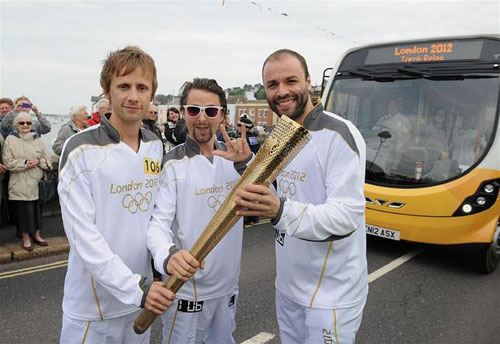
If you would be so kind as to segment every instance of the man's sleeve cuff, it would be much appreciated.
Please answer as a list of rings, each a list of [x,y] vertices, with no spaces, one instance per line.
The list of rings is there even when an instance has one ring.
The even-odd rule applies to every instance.
[[[255,154],[251,153],[248,158],[240,162],[236,162],[234,163],[234,167],[239,174],[242,175],[244,172],[246,168],[248,163],[251,161]]]
[[[285,197],[281,197],[280,200],[280,206],[277,215],[272,220],[271,218],[271,223],[273,226],[277,225],[281,218],[283,212],[284,204],[286,200],[286,198]]]
[[[167,266],[168,262],[172,256],[180,250],[179,248],[178,248],[174,245],[169,249],[169,253],[167,257],[165,259],[163,264],[163,268],[164,272],[166,275],[170,275],[167,270]]]
[[[151,287],[152,283],[147,277],[142,277],[140,281],[139,282],[139,286],[143,292],[143,294],[140,305],[141,308],[144,308],[144,306],[146,299],[148,293]]]

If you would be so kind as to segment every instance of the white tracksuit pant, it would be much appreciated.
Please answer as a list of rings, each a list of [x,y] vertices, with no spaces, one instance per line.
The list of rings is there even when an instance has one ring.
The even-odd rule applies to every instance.
[[[366,297],[360,304],[353,307],[333,309],[329,309],[309,308],[298,304],[277,291],[276,292],[276,310],[279,327],[281,343],[292,344],[313,344],[317,343],[334,344],[354,344],[357,331],[361,323],[364,306],[366,302]]]

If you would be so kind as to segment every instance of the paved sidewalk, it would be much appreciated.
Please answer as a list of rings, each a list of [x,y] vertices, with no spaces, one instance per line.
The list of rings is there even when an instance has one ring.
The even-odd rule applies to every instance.
[[[59,209],[57,204],[48,204],[43,213],[43,227],[41,230],[42,237],[47,240],[49,245],[45,247],[32,243],[34,249],[31,251],[27,251],[22,248],[22,240],[16,237],[16,225],[5,225],[0,228],[0,264],[9,263],[17,261],[65,253],[69,251],[69,244],[65,236]]]

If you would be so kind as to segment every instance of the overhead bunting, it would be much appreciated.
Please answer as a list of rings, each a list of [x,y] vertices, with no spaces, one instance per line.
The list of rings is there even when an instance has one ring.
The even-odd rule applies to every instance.
[[[280,16],[285,17],[290,20],[297,22],[303,25],[325,33],[331,36],[344,40],[348,40],[357,44],[361,43],[355,40],[349,39],[343,36],[328,30],[322,27],[305,22],[285,12],[280,11],[268,6],[263,4],[259,4],[257,1],[253,1],[247,0],[249,2],[253,5],[258,7],[262,14],[262,5],[269,11],[273,12],[276,18]],[[222,5],[225,5],[225,0],[222,0]]]

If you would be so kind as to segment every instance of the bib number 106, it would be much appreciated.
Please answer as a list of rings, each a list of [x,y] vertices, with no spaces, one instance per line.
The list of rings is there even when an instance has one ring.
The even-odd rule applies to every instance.
[[[156,161],[149,158],[144,158],[144,172],[145,174],[149,174],[158,175],[160,172],[161,168],[161,164],[159,160],[156,160]]]

